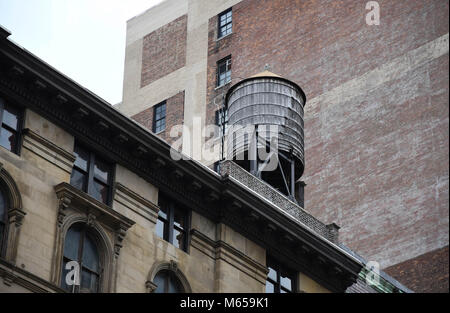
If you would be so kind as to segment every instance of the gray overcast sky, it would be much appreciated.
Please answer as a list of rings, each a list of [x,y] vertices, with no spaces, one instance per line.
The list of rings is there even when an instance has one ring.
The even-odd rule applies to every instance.
[[[126,21],[163,1],[160,0],[17,0],[0,0],[0,24],[8,29],[13,34],[9,38],[91,91],[113,104],[120,102],[122,98],[123,71],[125,50]]]

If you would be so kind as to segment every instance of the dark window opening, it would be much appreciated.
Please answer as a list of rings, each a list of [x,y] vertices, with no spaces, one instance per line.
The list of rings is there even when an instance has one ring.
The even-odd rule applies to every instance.
[[[71,226],[67,232],[65,239],[63,259],[62,269],[61,286],[64,289],[70,292],[90,292],[94,293],[100,291],[100,275],[101,271],[99,253],[97,245],[92,235],[86,225],[81,223]],[[66,264],[73,261],[78,262],[80,273],[80,285],[68,285],[66,281],[66,277],[69,273],[69,269],[66,269]]]
[[[71,176],[71,185],[87,193],[96,199],[106,204],[110,204],[112,179],[112,166],[104,161],[93,153],[76,144],[74,151],[76,158]]]
[[[225,135],[228,128],[228,111],[224,108],[220,109],[215,112],[215,122],[218,127],[219,125],[219,137]]]
[[[269,258],[267,264],[269,271],[268,276],[266,282],[266,293],[294,293],[296,288],[295,287],[296,281],[295,276],[295,272],[287,269],[277,262]]]
[[[230,82],[231,80],[231,56],[228,57],[222,60],[217,63],[217,86],[219,87],[224,85]]]
[[[0,120],[1,124],[0,133],[0,146],[1,146],[14,153],[18,154],[19,148],[19,141],[22,119],[22,111],[8,103],[1,98],[0,99]]]
[[[220,38],[232,33],[232,9],[230,8],[224,12],[218,15],[218,38]]]
[[[7,199],[5,194],[0,188],[0,257],[3,257],[6,248],[7,222],[7,210],[8,206],[7,203]]]
[[[177,203],[160,194],[159,199],[159,205],[160,209],[156,226],[156,235],[182,250],[187,251],[187,234],[189,230],[189,216],[188,211]]]
[[[154,107],[154,112],[153,129],[154,133],[158,133],[164,131],[166,126],[166,102],[164,101]]]
[[[159,272],[158,272],[156,276],[154,278],[153,282],[157,287],[155,291],[155,293],[183,293],[185,292],[183,287],[180,281],[172,271],[167,270],[163,270]]]

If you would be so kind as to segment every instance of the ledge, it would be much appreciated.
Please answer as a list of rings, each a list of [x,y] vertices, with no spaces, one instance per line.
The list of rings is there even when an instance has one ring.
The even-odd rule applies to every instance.
[[[73,164],[75,160],[75,156],[67,151],[59,147],[30,129],[23,129],[23,147],[27,149],[51,163],[65,171],[70,174],[72,170]]]
[[[314,217],[297,204],[292,201],[287,197],[260,179],[251,174],[230,160],[227,160],[220,163],[220,174],[223,176],[229,176],[235,179],[248,188],[271,203],[272,203],[305,225],[316,233],[334,243],[337,243],[338,237],[337,233],[338,229],[337,224],[334,228],[334,224],[326,225]]]
[[[65,293],[65,290],[19,267],[0,258],[0,277],[2,277],[4,281],[5,285],[10,285],[15,284],[20,286],[32,292],[39,293],[48,293],[52,292],[61,293]]]
[[[151,222],[156,223],[157,217],[158,217],[159,207],[150,201],[144,198],[130,189],[120,183],[115,183],[114,201],[120,204]]]
[[[268,269],[264,266],[222,240],[213,240],[196,229],[191,229],[191,245],[206,255],[216,260],[221,259],[237,269],[264,284],[267,277]]]
[[[128,229],[135,224],[135,222],[123,215],[117,212],[109,206],[93,198],[85,192],[81,191],[67,183],[62,183],[55,186],[54,188],[58,198],[62,201],[67,201],[69,206],[75,209],[82,209],[94,215],[101,221],[107,225],[115,229],[122,228]]]

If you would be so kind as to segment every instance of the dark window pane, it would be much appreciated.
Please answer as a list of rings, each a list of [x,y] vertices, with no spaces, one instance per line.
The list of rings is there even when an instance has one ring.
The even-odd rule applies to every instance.
[[[88,167],[89,153],[80,147],[76,145],[74,151],[74,152],[76,159],[74,165],[86,172],[88,171]]]
[[[154,284],[157,285],[157,290],[156,288],[155,293],[166,293],[164,292],[173,293],[179,293],[183,292],[182,284],[181,283],[176,277],[173,273],[166,270],[161,270],[155,277],[153,281]]]
[[[81,230],[80,226],[76,225],[74,225],[67,231],[65,239],[64,254],[65,257],[70,259],[71,260],[78,260],[78,254],[80,242],[81,234]]]
[[[106,184],[108,184],[109,175],[110,169],[109,165],[108,165],[102,161],[96,158],[94,168],[94,174],[96,178],[102,181]]]
[[[95,179],[92,186],[92,190],[89,192],[92,192],[91,196],[100,201],[106,204],[108,201],[108,193],[109,189],[108,186],[96,180]]]
[[[99,258],[97,248],[93,239],[89,237],[91,236],[85,236],[84,244],[83,248],[82,263],[83,267],[87,267],[90,270],[97,273],[99,272]]]
[[[83,268],[81,276],[81,291],[84,292],[97,292],[98,290],[98,282],[97,275],[94,274]]]
[[[86,191],[86,184],[87,176],[74,168],[72,171],[71,177],[70,184],[80,190],[85,191]]]
[[[159,237],[164,239],[164,236],[166,223],[165,223],[160,219],[158,218],[156,226],[156,235]]]
[[[17,130],[18,122],[19,111],[16,109],[9,106],[5,106],[5,108],[3,112],[3,123],[7,125],[12,128],[12,129]]]
[[[167,278],[165,272],[159,272],[155,277],[153,281],[153,282],[157,287],[155,291],[155,293],[164,293],[165,291],[166,284]]]
[[[274,286],[271,282],[267,281],[266,282],[266,293],[274,293],[274,290],[275,292]]]
[[[168,293],[179,293],[183,292],[183,287],[182,289],[181,284],[177,278],[173,275],[171,275],[169,280]]]
[[[177,209],[175,209],[174,216],[174,225],[180,228],[184,229],[185,225],[185,222],[186,216],[184,211]]]
[[[0,223],[5,221],[6,216],[5,211],[6,213],[6,200],[4,195],[3,192],[0,191]],[[1,237],[1,232],[0,235]]]
[[[4,230],[4,225],[1,221],[0,223],[0,257],[1,255],[1,248],[3,244]]]
[[[173,229],[173,245],[178,248],[184,250],[184,232],[181,231],[177,229]]]
[[[3,127],[0,130],[0,145],[9,150],[10,151],[15,151],[16,147],[16,134],[7,129]]]

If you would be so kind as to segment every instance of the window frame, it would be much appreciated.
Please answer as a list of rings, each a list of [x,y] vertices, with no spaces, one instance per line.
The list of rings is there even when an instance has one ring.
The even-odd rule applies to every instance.
[[[188,209],[169,197],[168,197],[163,194],[159,194],[158,205],[160,208],[157,219],[157,223],[155,229],[155,234],[160,238],[168,242],[184,252],[189,253],[190,232],[191,216],[191,210]],[[184,226],[185,227],[181,228],[175,225],[175,211],[181,211],[184,215]],[[182,242],[183,247],[177,247],[174,243],[174,231],[176,230],[184,234],[184,238]],[[163,236],[161,237],[157,232],[157,225],[160,220],[163,224]],[[162,210],[163,200],[167,206],[166,218],[163,218],[160,213]]]
[[[15,145],[14,149],[9,149],[1,145],[0,146],[6,150],[18,155],[20,155],[21,148],[22,142],[22,134],[24,119],[25,114],[23,108],[12,103],[0,95],[0,136],[2,130],[5,129],[10,132],[14,134],[16,138],[14,143]],[[17,118],[17,129],[14,129],[8,125],[3,123],[3,116],[5,107],[11,107],[18,111]]]
[[[267,268],[271,268],[275,270],[277,276],[275,281],[268,275],[266,279],[266,289],[267,287],[267,282],[269,282],[273,285],[274,289],[273,293],[281,293],[282,289],[286,293],[297,293],[297,275],[296,271],[294,271],[286,267],[279,262],[270,257],[267,260]],[[290,291],[285,287],[282,286],[281,281],[281,274],[284,274],[284,277],[290,278],[291,282],[291,289]]]
[[[4,258],[6,254],[7,245],[8,233],[8,212],[9,202],[8,195],[0,185],[0,192],[3,198],[4,204],[4,216],[3,220],[0,220],[0,226],[2,226],[2,229],[0,233],[0,258]]]
[[[225,37],[233,33],[233,19],[232,8],[229,8],[218,15],[218,23],[217,21],[218,28],[217,35],[217,39],[220,39]],[[225,16],[225,24],[222,24],[222,17]],[[228,18],[227,16],[230,12],[230,21],[226,22]],[[225,27],[226,29],[226,33],[223,33],[221,29]]]
[[[114,164],[99,156],[94,152],[90,150],[85,148],[85,146],[75,142],[74,149],[74,153],[78,147],[79,148],[88,154],[88,158],[87,163],[87,171],[79,167],[74,163],[72,170],[71,177],[71,181],[74,169],[75,170],[82,173],[85,177],[85,188],[81,189],[80,190],[86,193],[95,199],[109,206],[112,201],[112,192],[115,173],[115,168]],[[108,167],[108,178],[106,182],[100,179],[95,177],[95,165],[96,160],[102,163]],[[93,196],[94,184],[95,182],[102,185],[102,186],[106,186],[108,190],[107,194],[107,198],[105,202],[97,199]],[[70,184],[78,189],[78,187],[72,184],[70,180]]]
[[[175,272],[172,271],[167,269],[163,269],[158,272],[153,279],[153,281],[158,288],[160,286],[156,285],[155,281],[158,275],[165,275],[163,276],[164,284],[164,291],[161,293],[169,293],[169,287],[171,279],[172,279],[178,289],[176,293],[186,293],[185,289],[181,281],[177,276]],[[157,289],[155,289],[155,293],[157,293]]]
[[[61,288],[69,292],[74,293],[82,293],[86,292],[86,289],[81,289],[83,276],[82,274],[84,269],[90,273],[90,274],[94,274],[97,278],[96,290],[93,291],[89,290],[89,293],[97,293],[101,292],[101,288],[103,275],[103,267],[101,259],[101,248],[97,241],[92,233],[92,231],[88,225],[84,223],[74,223],[67,229],[63,243],[62,266]],[[63,274],[65,271],[64,264],[71,261],[75,261],[79,263],[80,286],[74,285],[71,291],[68,290],[63,287],[62,284],[65,278]],[[85,238],[89,235],[89,239],[94,242],[95,247],[97,251],[98,259],[98,273],[87,267],[83,265],[83,257]],[[72,227],[81,227],[77,255],[77,260],[72,260],[68,257],[65,256],[65,246],[67,238],[67,234]]]
[[[215,122],[216,126],[219,126],[219,137],[225,136],[228,129],[228,110],[225,108],[221,108],[215,112]]]
[[[158,134],[166,130],[167,105],[167,101],[164,101],[157,104],[153,107],[153,124],[152,129],[155,134]],[[164,107],[164,114],[158,118],[157,117],[157,110],[161,108],[162,107]],[[161,121],[164,121],[164,126],[163,128],[158,130],[157,127],[157,123]]]
[[[231,55],[228,56],[218,61],[217,64],[216,80],[217,80],[216,84],[216,88],[219,88],[231,82],[232,78],[231,79],[232,71],[232,59]],[[221,66],[222,66],[224,65],[226,70],[222,73],[220,70]],[[220,77],[224,72],[225,76],[225,78],[222,83],[222,81]],[[228,78],[227,80],[227,73],[229,73]]]

